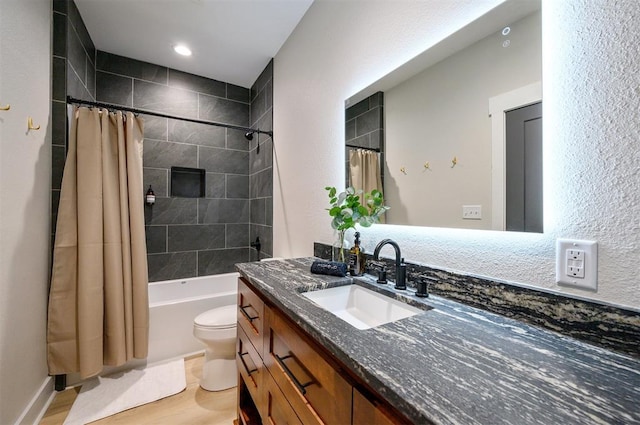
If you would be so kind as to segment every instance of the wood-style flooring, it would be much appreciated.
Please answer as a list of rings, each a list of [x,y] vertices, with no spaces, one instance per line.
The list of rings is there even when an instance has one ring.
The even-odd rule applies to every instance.
[[[204,357],[201,355],[185,359],[186,389],[178,394],[119,413],[91,423],[97,425],[195,425],[203,424],[212,425],[231,425],[236,418],[237,393],[235,388],[217,392],[208,392],[199,387],[199,383]],[[63,424],[80,389],[79,387],[70,389],[57,393],[39,425],[59,425]]]

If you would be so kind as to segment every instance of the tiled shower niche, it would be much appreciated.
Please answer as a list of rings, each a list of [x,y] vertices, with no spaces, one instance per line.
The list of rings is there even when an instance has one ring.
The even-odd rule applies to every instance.
[[[243,131],[153,116],[144,116],[144,193],[151,185],[156,196],[155,206],[145,206],[146,237],[150,281],[156,281],[230,272],[235,271],[234,264],[258,259],[258,252],[249,244],[259,237],[261,241],[261,258],[271,257],[272,251],[272,140],[264,134],[247,141]],[[56,81],[66,81],[64,88],[54,99],[61,112],[57,118],[64,127],[64,93],[75,97],[109,103],[167,114],[256,128],[267,131],[272,129],[272,62],[268,64],[251,89],[100,51],[60,39],[75,38],[75,27],[85,27],[71,0],[54,0],[54,44],[67,46],[54,51],[54,90]],[[171,166],[204,169],[206,189],[203,198],[170,197]],[[61,72],[66,71],[75,77],[79,73],[72,66],[82,61],[74,59],[79,51],[85,52],[84,80],[88,86],[86,95],[77,89],[77,85]],[[63,158],[53,170],[61,174],[64,162]],[[54,196],[54,214],[58,207]]]

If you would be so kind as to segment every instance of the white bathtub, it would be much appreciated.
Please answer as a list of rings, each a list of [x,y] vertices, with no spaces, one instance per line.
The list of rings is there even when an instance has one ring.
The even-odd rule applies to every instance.
[[[222,306],[233,305],[237,302],[237,285],[238,273],[223,274],[167,281],[153,282],[149,284],[149,355],[146,362],[151,363],[176,357],[180,357],[204,350],[204,345],[193,336],[193,321],[196,316],[205,311]],[[234,320],[235,316],[229,319]]]

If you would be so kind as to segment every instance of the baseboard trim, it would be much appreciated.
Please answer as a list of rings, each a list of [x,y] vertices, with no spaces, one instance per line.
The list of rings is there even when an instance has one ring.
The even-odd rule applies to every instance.
[[[16,422],[16,424],[23,425],[29,425],[38,424],[44,416],[48,408],[52,402],[55,396],[55,392],[53,386],[53,377],[48,376],[43,382],[43,383],[36,393],[19,418]]]

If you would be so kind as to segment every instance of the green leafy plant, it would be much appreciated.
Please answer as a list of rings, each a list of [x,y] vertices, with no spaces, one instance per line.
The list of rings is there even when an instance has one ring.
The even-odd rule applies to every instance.
[[[390,208],[384,205],[384,201],[382,193],[376,189],[364,194],[362,190],[356,190],[352,187],[349,187],[343,192],[338,193],[336,187],[324,187],[328,192],[330,206],[327,210],[332,218],[331,224],[332,228],[338,231],[339,235],[340,249],[339,248],[340,261],[344,261],[344,255],[343,248],[346,229],[355,228],[357,223],[363,227],[369,227],[373,224],[379,222],[381,216]],[[364,205],[361,204],[361,194],[364,201]]]

